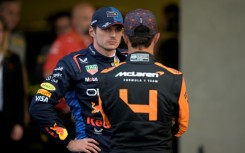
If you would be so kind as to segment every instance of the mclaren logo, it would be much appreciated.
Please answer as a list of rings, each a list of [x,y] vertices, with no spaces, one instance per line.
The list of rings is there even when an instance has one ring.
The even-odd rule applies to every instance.
[[[157,78],[161,75],[165,74],[163,73],[165,72],[159,71],[154,73],[148,72],[120,72],[114,76],[117,77],[146,77],[155,78],[153,77]]]

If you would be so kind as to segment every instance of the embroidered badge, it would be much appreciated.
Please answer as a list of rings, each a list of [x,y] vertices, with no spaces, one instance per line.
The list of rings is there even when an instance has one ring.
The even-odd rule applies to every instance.
[[[92,64],[94,65],[86,65],[85,67],[87,72],[91,74],[92,75],[93,75],[98,72],[98,65],[96,64]]]

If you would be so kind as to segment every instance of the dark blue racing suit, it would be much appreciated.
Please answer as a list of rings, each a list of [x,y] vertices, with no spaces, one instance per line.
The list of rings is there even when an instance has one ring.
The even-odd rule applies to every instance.
[[[74,117],[76,129],[76,139],[89,138],[93,138],[99,142],[101,150],[105,153],[108,152],[110,141],[110,131],[108,126],[103,121],[98,103],[98,81],[97,74],[104,69],[113,66],[120,61],[125,61],[127,52],[116,50],[116,57],[106,57],[102,55],[91,45],[88,48],[80,51],[71,53],[60,60],[53,71],[53,74],[46,78],[41,84],[37,92],[32,99],[29,110],[31,115],[42,130],[57,142],[67,145],[71,139],[65,126],[54,107],[63,96],[66,100]]]

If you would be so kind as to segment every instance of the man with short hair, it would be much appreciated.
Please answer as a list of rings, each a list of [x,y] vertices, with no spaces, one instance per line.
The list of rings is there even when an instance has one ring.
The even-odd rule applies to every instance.
[[[93,38],[93,43],[88,46],[88,48],[68,54],[60,60],[54,69],[52,74],[44,80],[31,102],[30,109],[30,113],[43,131],[54,140],[67,146],[68,150],[75,152],[80,152],[97,153],[101,150],[101,153],[108,153],[109,151],[111,131],[107,125],[103,122],[98,102],[98,80],[97,76],[99,72],[106,68],[114,66],[126,59],[126,55],[122,54],[121,50],[117,49],[121,41],[123,28],[123,18],[120,12],[115,7],[102,7],[93,14],[91,25],[89,31],[90,36]],[[61,119],[58,117],[54,107],[63,96],[65,98],[68,104],[74,117],[76,129],[76,139],[72,140]]]
[[[182,72],[176,70],[165,66],[159,63],[155,62],[153,54],[155,46],[160,36],[158,32],[156,20],[154,15],[151,11],[142,9],[136,9],[126,14],[124,21],[124,31],[123,38],[128,47],[128,55],[126,61],[115,67],[103,70],[99,77],[99,82],[100,106],[103,117],[106,124],[111,126],[112,133],[111,140],[110,153],[173,153],[172,143],[173,136],[179,137],[187,130],[189,117],[189,111],[188,100],[184,78]]]
[[[43,68],[43,76],[44,78],[52,74],[52,71],[56,65],[58,61],[59,60],[66,55],[74,51],[76,51],[87,48],[88,46],[92,41],[91,37],[89,34],[89,28],[92,16],[95,10],[94,6],[92,4],[85,2],[79,2],[73,6],[71,13],[71,17],[72,29],[71,31],[56,38],[51,47],[49,51],[45,62]]]

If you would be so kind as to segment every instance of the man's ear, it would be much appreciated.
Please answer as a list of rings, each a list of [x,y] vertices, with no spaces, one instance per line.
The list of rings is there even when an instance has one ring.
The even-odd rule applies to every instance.
[[[124,33],[123,33],[122,37],[123,35],[123,39],[126,45],[128,45],[129,40],[127,35]]]
[[[155,45],[159,40],[160,36],[160,33],[158,33],[154,36],[153,41]]]
[[[95,27],[94,29],[91,25],[89,28],[89,35],[92,37],[94,37],[95,33]]]

